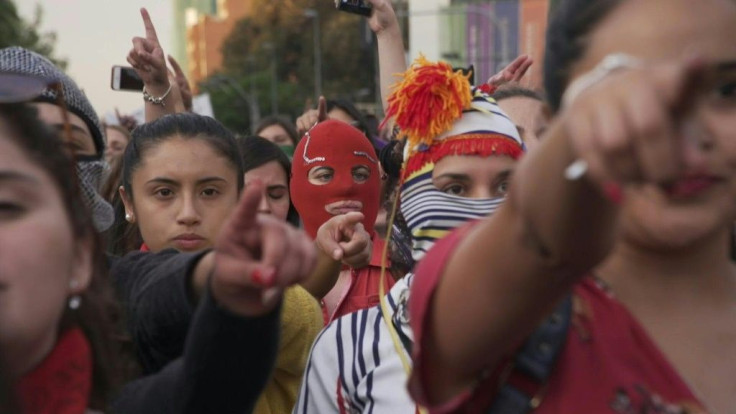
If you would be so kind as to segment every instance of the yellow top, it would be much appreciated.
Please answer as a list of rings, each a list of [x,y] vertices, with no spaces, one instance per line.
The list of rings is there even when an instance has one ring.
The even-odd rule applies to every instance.
[[[297,399],[303,375],[312,345],[317,336],[323,327],[323,317],[321,308],[317,300],[313,296],[300,286],[295,286],[286,290],[284,297],[281,318],[281,333],[279,349],[275,369],[270,380],[258,401],[253,412],[257,414],[276,414],[291,413]]]

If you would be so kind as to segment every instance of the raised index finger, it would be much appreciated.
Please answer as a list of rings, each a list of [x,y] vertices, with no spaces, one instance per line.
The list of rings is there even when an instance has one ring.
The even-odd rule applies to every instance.
[[[246,187],[235,210],[231,215],[231,220],[229,224],[230,229],[241,234],[250,229],[255,225],[258,207],[262,197],[263,185],[260,181],[255,180]]]
[[[324,96],[320,96],[318,106],[318,122],[322,122],[328,119],[327,108],[327,104],[326,100]]]
[[[152,22],[149,14],[146,8],[141,8],[140,10],[144,25],[146,33],[146,39],[153,41],[158,43],[158,40],[155,28]]]
[[[361,223],[364,219],[364,215],[359,212],[349,212],[351,213],[344,214],[341,218],[340,229],[344,236],[351,238],[354,232],[357,225]]]

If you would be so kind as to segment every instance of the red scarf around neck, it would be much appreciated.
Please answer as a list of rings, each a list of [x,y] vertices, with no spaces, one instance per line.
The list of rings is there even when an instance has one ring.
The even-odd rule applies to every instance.
[[[74,328],[63,332],[51,353],[34,369],[22,377],[16,389],[21,408],[23,414],[83,414],[87,410],[92,384],[92,354],[90,345],[80,328]]]

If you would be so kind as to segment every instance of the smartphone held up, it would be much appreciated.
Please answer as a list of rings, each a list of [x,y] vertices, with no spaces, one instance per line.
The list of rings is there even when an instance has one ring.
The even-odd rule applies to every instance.
[[[138,92],[142,91],[144,85],[134,68],[123,66],[113,66],[111,76],[111,88],[114,90],[134,91]]]
[[[361,15],[366,16],[370,16],[372,12],[372,7],[364,0],[335,0],[336,9],[347,12]]]

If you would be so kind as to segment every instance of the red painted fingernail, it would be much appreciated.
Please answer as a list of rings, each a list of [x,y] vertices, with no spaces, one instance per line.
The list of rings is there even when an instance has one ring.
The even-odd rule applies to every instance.
[[[270,287],[274,284],[275,276],[275,270],[269,269],[263,270],[265,269],[255,269],[252,273],[252,281],[257,285],[263,287]]]
[[[264,284],[262,272],[258,269],[257,269],[252,272],[252,280],[256,285],[263,286]]]
[[[603,185],[603,190],[604,194],[609,200],[615,204],[620,205],[623,201],[623,194],[621,186],[615,183],[611,182]]]

